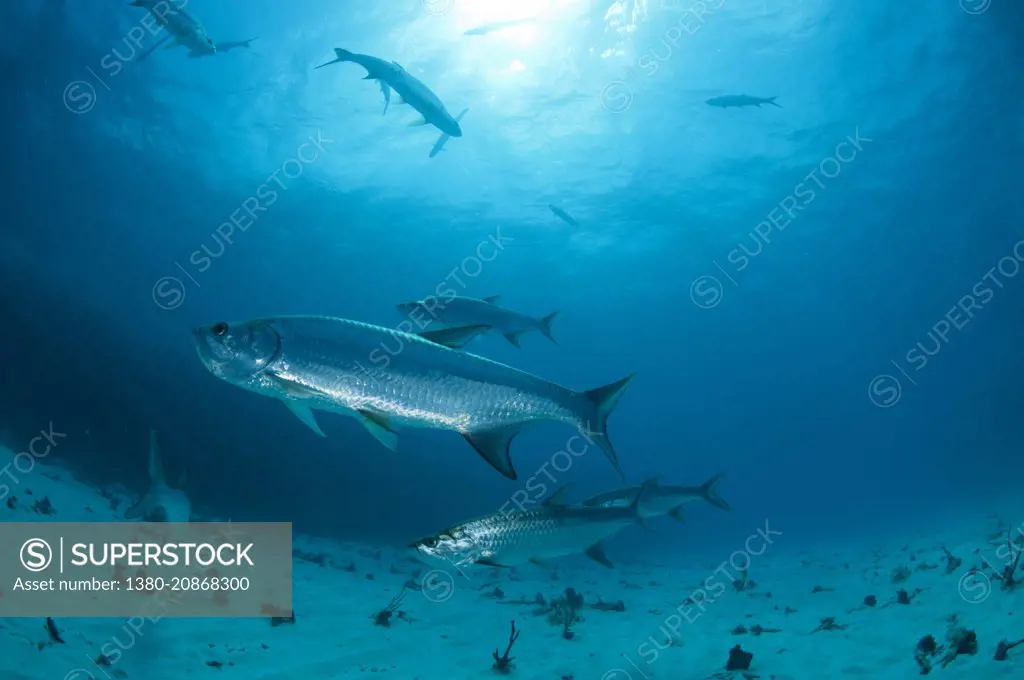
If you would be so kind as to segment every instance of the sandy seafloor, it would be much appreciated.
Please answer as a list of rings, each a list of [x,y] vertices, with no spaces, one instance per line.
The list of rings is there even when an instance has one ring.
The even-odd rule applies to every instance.
[[[740,554],[686,564],[630,564],[628,555],[609,554],[618,566],[612,571],[583,558],[564,559],[551,571],[532,566],[514,571],[485,569],[431,573],[396,550],[295,535],[294,592],[295,623],[273,626],[268,619],[163,619],[142,624],[134,634],[122,619],[57,619],[65,644],[52,644],[42,618],[0,619],[0,679],[45,680],[213,678],[249,680],[384,677],[413,680],[493,678],[492,650],[506,647],[511,619],[523,633],[513,648],[514,668],[510,677],[534,680],[633,680],[654,679],[699,680],[723,673],[729,649],[738,644],[755,655],[747,677],[810,680],[837,678],[897,679],[922,676],[913,654],[919,638],[930,633],[944,644],[950,615],[978,634],[978,653],[959,656],[944,668],[936,661],[931,677],[953,680],[1024,677],[1024,644],[1010,651],[1008,661],[993,660],[998,641],[1024,639],[1024,585],[1006,591],[990,569],[971,575],[968,567],[988,561],[1002,568],[1008,528],[1024,543],[1024,497],[1016,508],[1001,507],[1001,520],[988,509],[917,534],[879,538],[876,545],[828,547],[819,553],[768,549],[750,559],[751,589],[736,591],[730,557],[741,567],[747,558]],[[3,521],[116,521],[121,517],[101,491],[76,481],[66,470],[37,461],[35,469],[12,482],[0,510]],[[507,600],[557,597],[569,586],[581,592],[585,603],[624,601],[623,613],[584,609],[570,641],[532,605],[504,604],[492,594],[497,585]],[[390,627],[375,626],[371,617],[408,583],[413,583],[400,606],[409,620],[395,618]],[[104,668],[90,663],[116,637],[123,651],[115,664]],[[678,606],[705,581],[711,602],[703,609]],[[900,588],[919,592],[909,605],[889,603]],[[53,503],[55,513],[44,517],[31,507],[45,496]],[[948,575],[942,545],[964,562]],[[740,624],[780,631],[758,635],[733,633]],[[847,628],[811,633],[826,616]],[[904,583],[893,584],[893,573],[902,566],[911,570]],[[0,468],[12,461],[12,453],[0,448]],[[755,537],[748,547],[760,553],[765,542]],[[868,594],[878,597],[875,608],[862,607]]]

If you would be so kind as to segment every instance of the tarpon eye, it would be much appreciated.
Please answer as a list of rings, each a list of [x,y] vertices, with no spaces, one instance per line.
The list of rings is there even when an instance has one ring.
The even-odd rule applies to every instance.
[[[228,324],[224,322],[220,322],[215,324],[211,327],[211,332],[218,337],[223,336],[228,332]]]

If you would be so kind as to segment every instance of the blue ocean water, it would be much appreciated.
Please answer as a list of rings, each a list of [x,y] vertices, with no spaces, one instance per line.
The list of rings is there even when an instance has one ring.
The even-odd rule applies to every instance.
[[[818,0],[396,0],[378,3],[189,0],[187,7],[218,44],[255,38],[253,43],[197,59],[180,47],[141,55],[159,39],[141,8],[119,1],[36,0],[2,6],[4,215],[0,244],[5,369],[0,374],[0,442],[14,452],[48,423],[67,435],[50,460],[89,485],[145,489],[147,431],[157,429],[168,469],[187,472],[187,490],[198,518],[293,522],[297,534],[395,548],[449,525],[495,511],[532,479],[549,493],[566,483],[577,501],[622,483],[599,451],[554,469],[572,429],[549,424],[528,428],[511,445],[519,480],[504,479],[451,431],[403,430],[398,452],[386,451],[351,418],[323,414],[321,439],[278,404],[215,380],[197,359],[189,329],[214,322],[293,314],[336,316],[394,328],[404,321],[394,305],[448,288],[475,298],[501,294],[503,305],[538,318],[555,310],[554,342],[530,332],[517,349],[496,333],[474,341],[468,350],[581,391],[636,373],[608,425],[627,480],[697,485],[720,471],[731,512],[688,505],[688,522],[625,531],[606,546],[614,561],[686,567],[721,556],[766,522],[784,534],[788,553],[907,543],[919,529],[932,538],[974,512],[1021,525],[1021,357],[1024,239],[1020,160],[1024,152],[1024,7],[1009,0],[938,0],[926,3]],[[385,115],[382,91],[351,62],[316,70],[338,47],[395,61],[437,93],[464,131],[431,158],[438,129],[407,125],[414,112],[392,100]],[[707,100],[741,94],[776,102],[722,109]],[[529,20],[474,36],[465,31],[516,18]]]

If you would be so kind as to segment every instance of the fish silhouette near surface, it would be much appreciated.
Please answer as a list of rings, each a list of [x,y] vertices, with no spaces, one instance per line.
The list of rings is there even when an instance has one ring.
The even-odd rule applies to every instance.
[[[373,56],[355,53],[339,48],[335,48],[336,59],[314,67],[319,69],[332,64],[344,62],[356,63],[366,69],[367,73],[364,79],[377,80],[385,100],[384,113],[386,114],[392,91],[399,95],[400,103],[407,104],[420,113],[422,118],[411,124],[416,125],[430,124],[452,137],[462,137],[462,131],[457,120],[450,114],[438,96],[427,86],[409,73],[395,61],[388,62]]]
[[[761,104],[768,104],[779,108],[783,108],[775,101],[777,97],[762,98],[745,95],[725,95],[706,100],[706,103],[711,106],[722,108],[753,106],[760,108]]]

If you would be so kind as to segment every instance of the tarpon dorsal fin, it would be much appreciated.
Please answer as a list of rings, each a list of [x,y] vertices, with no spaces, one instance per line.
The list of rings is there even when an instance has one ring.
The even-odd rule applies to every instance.
[[[392,63],[395,67],[401,71],[405,71],[404,67],[401,66],[398,62],[393,60]]]
[[[568,505],[564,499],[570,484],[567,483],[559,488],[541,504],[546,507],[558,507]]]

